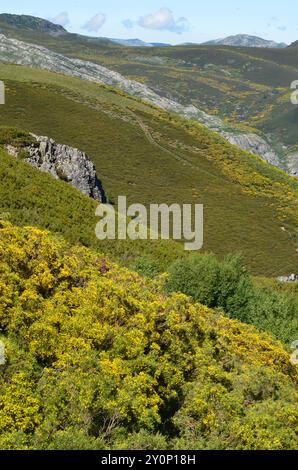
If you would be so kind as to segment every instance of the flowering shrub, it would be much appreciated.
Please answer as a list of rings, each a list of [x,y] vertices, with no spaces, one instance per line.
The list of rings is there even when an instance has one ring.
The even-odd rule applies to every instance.
[[[0,231],[0,338],[5,344],[6,362],[0,369],[0,449],[109,449],[117,448],[270,449],[297,449],[298,418],[297,401],[297,367],[291,364],[289,354],[273,338],[235,320],[231,320],[202,305],[194,303],[183,294],[164,295],[160,281],[152,281],[111,263],[108,259],[85,248],[68,246],[64,241],[36,228],[17,228],[3,221]]]

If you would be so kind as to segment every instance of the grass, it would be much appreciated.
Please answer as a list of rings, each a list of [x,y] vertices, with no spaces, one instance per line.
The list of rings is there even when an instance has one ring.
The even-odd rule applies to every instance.
[[[88,153],[94,162],[99,176],[109,197],[116,201],[118,195],[127,195],[130,202],[151,203],[203,203],[205,207],[205,239],[204,250],[214,252],[221,257],[231,252],[241,252],[251,272],[258,275],[274,276],[295,271],[297,264],[297,182],[258,159],[231,146],[215,134],[194,123],[189,123],[105,87],[52,73],[32,70],[22,67],[1,65],[0,70],[1,78],[5,80],[7,102],[0,115],[0,125],[13,126],[42,135],[49,135],[57,141],[80,148]],[[34,224],[56,231],[63,230],[57,221],[49,226],[52,215],[48,217],[46,227],[38,214],[33,218],[34,208],[27,214],[20,208],[14,222],[20,217],[23,223]],[[2,209],[9,212],[16,194],[16,185],[11,188],[10,205],[1,200]],[[71,224],[68,233],[77,232],[75,225]],[[1,185],[5,194],[7,182],[2,179]],[[40,186],[36,183],[36,204]],[[89,235],[94,227],[93,222],[87,231]],[[30,201],[26,200],[24,206],[30,205]],[[86,229],[79,224],[83,234]],[[140,121],[147,131],[146,133],[140,125]]]
[[[150,261],[159,260],[161,269],[165,269],[174,259],[183,255],[183,246],[176,243],[163,241],[148,243],[139,241],[133,242],[129,241],[99,241],[95,235],[95,226],[99,219],[95,216],[96,202],[85,196],[75,189],[61,181],[56,180],[50,176],[35,169],[23,162],[6,154],[7,153],[0,149],[0,219],[6,219],[19,226],[34,226],[45,229],[62,236],[72,244],[81,244],[99,252],[103,252],[123,264],[131,265],[140,257],[145,257]]]

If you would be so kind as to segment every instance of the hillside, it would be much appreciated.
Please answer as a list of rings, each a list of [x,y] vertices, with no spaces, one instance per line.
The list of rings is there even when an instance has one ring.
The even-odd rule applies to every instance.
[[[257,47],[261,38],[232,38],[234,45],[171,46],[98,38],[68,33],[63,27],[33,16],[0,14],[0,79],[5,85],[5,98],[0,114],[0,460],[17,451],[90,450],[104,451],[109,460],[115,451],[185,451],[267,450],[286,451],[298,449],[298,367],[297,363],[298,309],[298,170],[297,107],[290,103],[290,81],[298,79],[298,60],[295,48]],[[117,198],[126,195],[128,204],[144,204],[150,228],[152,203],[174,206],[204,204],[204,248],[193,252],[185,251],[185,240],[144,240],[125,238],[116,217],[114,239],[98,240],[99,211],[109,202],[132,226],[140,219],[134,211],[125,213]],[[177,228],[177,219],[170,213],[170,234]],[[166,7],[159,12],[167,11],[174,29],[176,16]]]
[[[23,68],[21,75],[19,66],[0,66],[1,76],[7,83],[7,102],[0,115],[0,124],[14,126],[36,134],[50,136],[58,142],[86,151],[92,160],[109,198],[116,202],[118,195],[127,195],[129,202],[140,202],[147,205],[153,202],[180,203],[205,203],[205,239],[204,250],[211,251],[222,257],[231,252],[241,252],[252,273],[276,276],[295,272],[297,265],[297,182],[252,156],[233,147],[215,134],[195,123],[188,123],[164,112],[109,88],[56,74]],[[13,170],[20,180],[19,184],[15,178],[7,179],[7,170],[3,167],[1,183],[5,195],[11,185],[11,196],[7,204],[7,196],[0,199],[3,210],[14,213],[14,201],[17,185],[22,184],[23,170]],[[32,223],[27,211],[18,211],[24,223]],[[2,158],[1,165],[21,165],[15,161]],[[91,233],[94,228],[93,222],[87,232]],[[38,223],[38,217],[34,217],[34,223]],[[28,201],[22,204],[28,206]]]
[[[63,27],[45,19],[27,15],[19,15],[5,14],[0,14],[0,33],[13,37],[20,38],[26,37],[29,38],[35,38],[35,42],[39,44],[39,39],[43,38],[47,42],[51,43],[52,40],[54,43],[61,41],[61,43],[72,44],[76,44],[81,46],[85,46],[89,43],[95,45],[113,47],[113,41],[106,38],[95,38],[72,33],[70,33]]]
[[[9,37],[40,45],[66,56],[99,64],[121,73],[124,77],[135,80],[150,87],[155,93],[186,107],[195,106],[200,112],[199,120],[210,127],[220,127],[224,136],[225,127],[233,134],[248,133],[240,147],[247,149],[247,140],[251,141],[249,150],[262,156],[267,153],[270,161],[293,174],[298,172],[296,127],[297,127],[297,109],[290,101],[290,84],[297,79],[298,69],[297,55],[294,47],[281,49],[246,47],[208,46],[144,47],[137,48],[125,47],[102,38],[90,38],[69,33],[61,38],[52,37],[45,33],[14,27],[0,20],[0,30]],[[238,135],[237,142],[242,142]],[[202,116],[203,111],[208,115]]]
[[[6,25],[9,27],[30,31],[35,31],[55,36],[65,35],[68,32],[62,26],[58,25],[44,19],[26,15],[0,14],[0,24]]]
[[[2,183],[0,187],[0,218],[11,221],[20,226],[31,224],[41,228],[46,228],[63,237],[71,243],[89,247],[122,265],[135,270],[152,279],[167,269],[171,274],[178,268],[178,280],[170,274],[168,289],[183,292],[198,301],[211,307],[219,308],[232,317],[257,326],[260,330],[270,332],[287,346],[297,338],[297,328],[298,298],[296,290],[273,281],[263,280],[260,285],[250,278],[242,260],[237,257],[225,256],[223,261],[215,260],[214,255],[197,253],[193,257],[183,251],[183,245],[176,242],[158,240],[158,242],[121,240],[99,241],[95,236],[95,226],[98,220],[95,216],[95,209],[98,203],[87,197],[63,181],[57,181],[51,176],[37,170],[17,159],[0,152],[0,175]],[[26,139],[25,134],[18,133],[19,141]],[[0,142],[3,142],[3,133],[0,127]]]
[[[103,252],[118,262],[127,265],[133,265],[138,258],[146,259],[154,265],[155,261],[159,260],[159,269],[164,270],[175,259],[183,255],[183,246],[169,241],[161,241],[152,244],[140,241],[99,241],[95,235],[95,226],[99,219],[94,215],[98,203],[90,198],[83,195],[77,190],[61,181],[56,180],[52,177],[11,156],[0,150],[0,173],[1,177],[0,192],[0,218],[8,220],[19,226],[31,225],[45,229],[62,236],[70,243],[79,244],[90,247],[99,252]]]
[[[288,354],[267,335],[262,335],[252,328],[226,318],[198,304],[193,304],[181,293],[166,297],[160,293],[161,281],[153,283],[115,265],[102,256],[78,247],[70,247],[63,241],[35,228],[16,228],[1,221],[0,238],[1,273],[0,292],[0,338],[5,346],[5,364],[1,366],[0,387],[0,449],[218,449],[297,449],[297,368],[290,363]]]

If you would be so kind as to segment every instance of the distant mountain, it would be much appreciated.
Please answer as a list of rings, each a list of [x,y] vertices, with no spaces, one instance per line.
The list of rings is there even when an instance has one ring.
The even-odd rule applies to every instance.
[[[67,34],[66,29],[60,25],[55,24],[47,20],[27,15],[1,14],[0,15],[0,32],[1,30],[1,22],[9,26],[19,29],[32,31],[36,31],[44,33],[55,36],[63,35]]]
[[[69,35],[75,36],[79,38],[87,40],[90,42],[95,42],[117,44],[128,47],[163,47],[170,46],[170,44],[160,43],[148,43],[139,39],[119,39],[115,38],[93,37],[70,33],[65,28],[50,21],[40,18],[27,15],[0,14],[0,33],[7,34],[13,28],[17,30],[30,31],[37,33],[47,34],[52,36]]]
[[[118,44],[125,46],[134,47],[152,47],[152,44],[145,42],[139,39],[122,39],[110,38],[111,41]]]
[[[109,40],[113,42],[124,46],[133,47],[166,47],[171,46],[170,44],[160,43],[148,43],[139,39],[119,39],[109,38]]]
[[[199,43],[189,42],[184,42],[186,43],[181,43],[177,45],[179,46],[195,46],[199,45]]]
[[[205,45],[222,45],[238,47],[244,47],[265,48],[284,48],[288,45],[284,43],[278,43],[258,37],[244,34],[240,34],[238,35],[231,36],[221,39],[211,40],[202,44]]]
[[[297,49],[298,45],[298,40],[292,43],[288,46],[289,48],[296,47]]]
[[[152,46],[157,47],[170,47],[173,45],[166,43],[154,43],[156,42],[152,43],[151,42]]]

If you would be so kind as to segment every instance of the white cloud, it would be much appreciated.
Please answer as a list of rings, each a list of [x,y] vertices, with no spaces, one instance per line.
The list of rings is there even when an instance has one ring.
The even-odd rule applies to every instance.
[[[55,24],[57,24],[63,26],[63,27],[70,23],[69,17],[67,12],[61,12],[53,18],[50,20]]]
[[[134,24],[134,22],[132,20],[128,19],[125,20],[121,23],[128,29],[129,29],[133,28]]]
[[[99,14],[97,14],[90,19],[82,28],[90,32],[98,32],[101,27],[103,26],[106,21],[106,15],[101,13]]]
[[[156,30],[167,30],[179,34],[189,30],[190,25],[186,18],[182,17],[175,19],[173,13],[169,8],[163,7],[155,13],[144,16],[139,19],[137,23],[140,26],[144,28]]]

